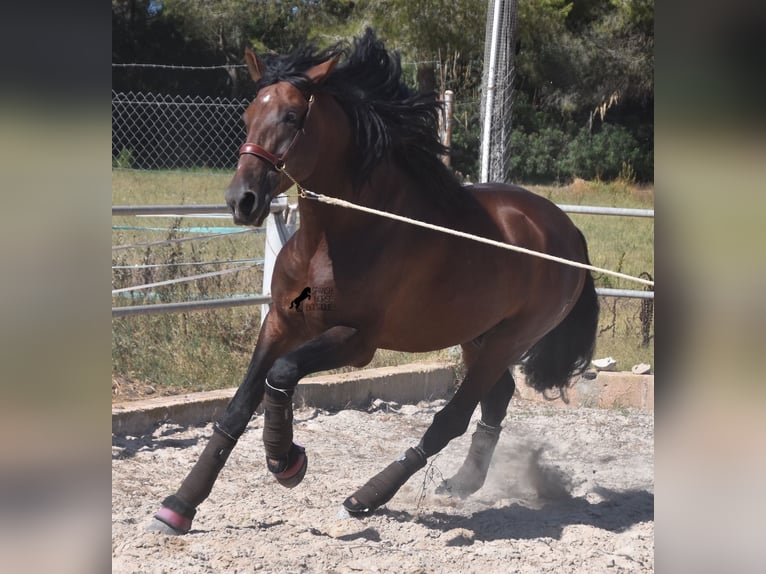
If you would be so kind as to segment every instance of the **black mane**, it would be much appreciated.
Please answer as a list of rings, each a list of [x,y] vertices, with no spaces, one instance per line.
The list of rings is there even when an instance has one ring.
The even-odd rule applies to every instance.
[[[335,55],[341,55],[339,63],[316,90],[334,96],[348,116],[354,136],[353,181],[357,188],[367,181],[378,163],[388,157],[415,179],[419,192],[430,195],[437,202],[453,203],[469,196],[451,170],[442,163],[440,156],[448,152],[439,139],[438,127],[441,104],[433,94],[415,94],[403,82],[399,53],[387,51],[372,29],[367,28],[363,36],[355,39],[352,45],[339,44],[321,51],[309,43],[286,55],[264,57],[265,72],[256,89],[281,81],[289,81],[308,95],[313,87],[303,72]]]

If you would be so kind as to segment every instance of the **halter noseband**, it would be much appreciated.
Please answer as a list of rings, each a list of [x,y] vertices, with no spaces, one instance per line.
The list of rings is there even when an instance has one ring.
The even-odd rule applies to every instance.
[[[244,143],[239,150],[239,155],[253,155],[262,159],[271,164],[273,168],[280,172],[284,167],[284,157],[286,153],[281,156],[277,156],[269,152],[257,144],[251,143]]]
[[[272,168],[279,172],[285,173],[285,158],[295,143],[299,135],[305,132],[305,127],[309,117],[314,99],[313,93],[308,99],[308,106],[301,125],[297,130],[285,152],[280,155],[276,155],[268,151],[259,145],[254,143],[247,142],[242,145],[239,151],[239,155],[253,155],[264,160],[272,166]]]

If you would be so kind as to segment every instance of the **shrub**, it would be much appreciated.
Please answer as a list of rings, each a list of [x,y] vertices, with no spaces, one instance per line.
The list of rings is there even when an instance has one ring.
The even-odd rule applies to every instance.
[[[561,158],[566,151],[567,143],[567,135],[561,130],[554,127],[548,127],[532,133],[527,133],[512,131],[511,140],[511,171],[514,180],[529,183],[557,182],[569,174],[562,171]]]
[[[129,169],[133,167],[133,154],[130,148],[122,148],[118,155],[115,157],[113,157],[113,162],[112,167],[122,169]]]
[[[557,127],[546,127],[530,134],[519,130],[513,131],[511,140],[512,174],[514,180],[529,183],[561,183],[577,177],[588,180],[598,179],[608,181],[628,176],[633,179],[651,179],[652,151],[643,150],[634,136],[622,125],[604,124],[599,131],[591,133],[586,127],[581,128],[574,136]]]
[[[562,168],[572,176],[588,179],[612,180],[618,178],[621,173],[634,170],[634,166],[638,163],[641,154],[638,143],[631,133],[625,128],[618,125],[604,124],[598,132],[590,133],[586,128],[582,128],[576,136],[569,143],[566,154],[562,161]]]

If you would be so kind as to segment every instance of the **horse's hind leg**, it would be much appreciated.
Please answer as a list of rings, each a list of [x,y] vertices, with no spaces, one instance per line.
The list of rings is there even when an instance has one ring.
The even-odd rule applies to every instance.
[[[507,369],[491,390],[488,396],[481,401],[481,419],[477,424],[466,459],[457,473],[437,488],[437,493],[445,493],[465,497],[475,492],[481,488],[486,478],[490,463],[502,429],[501,422],[505,417],[508,405],[515,390],[515,383],[511,372]]]
[[[471,416],[477,405],[500,380],[503,372],[507,372],[507,365],[516,358],[512,344],[506,339],[499,336],[486,338],[474,361],[470,364],[464,380],[456,393],[444,408],[435,415],[433,422],[426,432],[418,445],[409,449],[397,460],[392,463],[344,501],[344,506],[350,514],[366,514],[389,501],[407,480],[416,472],[425,466],[427,458],[439,452],[454,438],[463,434],[467,430]],[[503,375],[504,384],[498,392],[503,396],[508,393],[508,382]],[[497,416],[492,409],[488,409],[488,418],[494,421]],[[518,348],[518,354],[522,353],[522,348]]]

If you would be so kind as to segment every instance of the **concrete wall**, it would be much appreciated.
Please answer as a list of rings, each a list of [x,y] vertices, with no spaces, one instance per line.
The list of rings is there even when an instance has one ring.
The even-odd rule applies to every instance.
[[[299,383],[293,402],[298,406],[311,406],[327,410],[338,410],[346,408],[365,408],[375,399],[405,404],[414,404],[420,401],[452,397],[456,384],[456,374],[452,365],[441,363],[415,363],[401,366],[362,370],[350,373],[310,377]],[[237,389],[232,388],[220,390],[113,404],[112,410],[112,429],[114,434],[137,436],[150,433],[159,425],[168,422],[184,425],[206,424],[218,418]],[[517,385],[516,397],[526,400],[544,401],[554,406],[615,408],[628,407],[652,410],[654,406],[654,376],[615,372],[599,372],[595,379],[578,381],[565,393],[569,402],[564,402],[558,393],[551,393],[555,399],[547,398],[526,386],[521,375],[516,373]]]
[[[293,402],[299,406],[311,406],[327,410],[338,410],[346,408],[364,408],[375,398],[405,404],[412,404],[425,400],[451,397],[455,387],[455,373],[452,366],[441,363],[417,363],[408,365],[365,370],[335,375],[326,375],[306,378],[298,385]],[[218,418],[237,389],[227,389],[119,403],[112,406],[112,429],[114,434],[136,436],[149,433],[160,424],[171,422],[182,425],[205,424]]]
[[[552,406],[615,408],[629,407],[650,410],[654,410],[654,375],[635,375],[629,372],[610,372],[602,371],[592,380],[582,379],[567,389],[563,397],[556,391],[550,392],[547,397],[535,391],[523,383],[523,376],[517,376],[517,387],[516,396],[528,400],[549,402]]]

